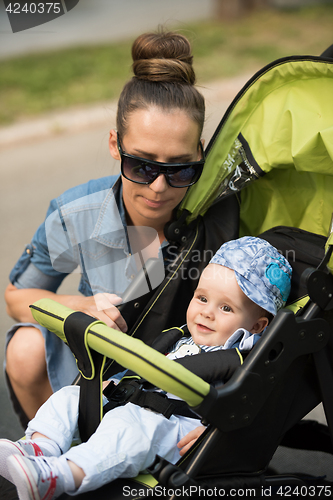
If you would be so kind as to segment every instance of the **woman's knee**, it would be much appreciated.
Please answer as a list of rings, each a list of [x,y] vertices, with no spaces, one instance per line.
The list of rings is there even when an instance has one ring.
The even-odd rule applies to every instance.
[[[8,344],[6,354],[6,370],[9,377],[14,379],[18,379],[25,383],[32,383],[46,371],[45,350],[45,341],[39,329],[32,327],[20,327],[16,332]]]

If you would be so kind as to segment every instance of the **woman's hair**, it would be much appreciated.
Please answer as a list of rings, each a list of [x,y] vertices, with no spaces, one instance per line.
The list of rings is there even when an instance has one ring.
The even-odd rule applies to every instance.
[[[123,137],[126,133],[129,115],[138,109],[146,109],[150,106],[157,106],[165,110],[178,109],[184,110],[190,118],[198,124],[199,139],[201,135],[205,117],[205,105],[203,97],[194,86],[195,80],[195,75],[192,64],[193,58],[190,44],[186,37],[176,33],[160,31],[156,33],[148,33],[140,35],[134,42],[132,48],[133,70],[134,76],[124,87],[119,98],[117,116],[117,127],[119,135]]]

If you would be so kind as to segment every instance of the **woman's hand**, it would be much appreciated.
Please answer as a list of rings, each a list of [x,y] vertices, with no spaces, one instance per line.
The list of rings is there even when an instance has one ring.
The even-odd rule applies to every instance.
[[[111,327],[123,332],[127,332],[127,324],[122,316],[116,306],[122,302],[121,298],[114,294],[104,293],[100,293],[90,297],[86,297],[79,295],[63,295],[54,293],[47,290],[39,289],[19,289],[10,283],[6,288],[5,295],[8,315],[18,322],[29,322],[36,323],[32,316],[29,305],[43,298],[49,298],[76,311],[80,311],[101,320]]]
[[[73,306],[68,306],[87,314],[96,318],[104,322],[108,326],[120,331],[125,332],[127,331],[127,324],[116,306],[122,303],[122,298],[114,294],[106,293],[99,293],[93,296],[87,297],[73,296]]]
[[[177,446],[180,450],[179,455],[183,456],[194,443],[198,438],[204,431],[207,428],[204,426],[198,426],[198,427],[194,429],[187,434],[178,442]]]

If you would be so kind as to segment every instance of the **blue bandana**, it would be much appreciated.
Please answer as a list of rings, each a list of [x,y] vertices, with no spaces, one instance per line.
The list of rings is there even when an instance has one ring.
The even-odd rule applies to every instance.
[[[280,308],[284,306],[290,294],[292,269],[287,260],[270,244],[266,241],[259,238],[251,237],[244,237],[227,242],[222,245],[209,263],[218,264],[234,270],[237,282],[241,289],[248,298],[267,311],[275,315]]]

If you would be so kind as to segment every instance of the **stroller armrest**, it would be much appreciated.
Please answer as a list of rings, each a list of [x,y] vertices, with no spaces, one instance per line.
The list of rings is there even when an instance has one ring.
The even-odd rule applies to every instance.
[[[167,358],[141,341],[109,327],[91,317],[91,323],[85,333],[88,346],[97,352],[115,360],[119,364],[133,371],[154,385],[184,400],[191,406],[198,406],[209,393],[215,390],[208,383],[179,364]],[[31,311],[35,320],[40,324],[59,336],[62,340],[66,341],[65,323],[67,318],[76,312],[50,299],[42,299],[31,305]]]

